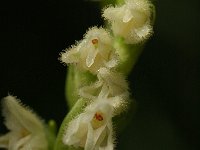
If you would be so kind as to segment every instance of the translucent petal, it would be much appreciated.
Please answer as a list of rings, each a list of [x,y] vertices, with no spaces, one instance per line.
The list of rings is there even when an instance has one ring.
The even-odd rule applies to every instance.
[[[102,145],[104,146],[108,146],[104,144],[102,144],[102,142],[106,143],[106,144],[111,142],[107,141],[111,139],[107,137],[112,137],[112,124],[111,120],[112,116],[112,111],[113,111],[112,107],[108,101],[99,101],[97,100],[90,105],[86,107],[85,111],[78,116],[69,123],[63,137],[63,142],[67,145],[71,145],[75,146],[84,147],[85,150],[98,150]],[[99,126],[94,127],[93,121],[97,118],[93,118],[96,117],[97,112],[101,113],[102,117],[103,120],[96,120],[99,121]],[[74,131],[73,127],[74,128],[76,129]]]
[[[116,65],[117,60],[112,60],[113,59],[118,59],[117,57],[113,57],[113,55],[117,55],[115,54],[115,50],[113,47],[113,40],[109,32],[106,30],[102,28],[92,27],[94,28],[89,29],[87,33],[85,34],[84,39],[71,48],[66,50],[65,52],[61,53],[61,57],[60,60],[65,63],[72,63],[79,67],[80,69],[89,71],[93,74],[97,74],[99,69],[102,67],[107,67],[107,66],[111,67],[115,67]],[[111,63],[106,63],[109,62]]]
[[[5,118],[5,123],[6,127],[10,130],[9,133],[4,136],[0,137],[0,147],[6,147],[11,150],[25,150],[29,149],[40,150],[47,150],[48,145],[45,134],[43,122],[31,111],[26,107],[22,106],[19,101],[15,97],[11,96],[8,96],[4,98],[2,102],[3,106],[3,114]]]
[[[16,98],[12,96],[8,96],[3,99],[3,114],[5,118],[5,123],[8,129],[12,130],[16,130],[20,128],[25,128],[27,131],[32,132],[36,132],[39,130],[40,132],[43,128],[42,122],[37,115],[36,115],[27,108],[22,106],[21,105],[18,100],[14,99]]]
[[[140,28],[147,25],[147,26],[151,26],[150,21],[151,17],[152,10],[151,9],[151,5],[149,1],[145,0],[126,0],[124,5],[121,6],[111,7],[106,8],[103,13],[104,18],[110,22],[111,24],[111,29],[112,29],[115,36],[119,36],[124,38],[126,43],[129,44],[135,44],[140,42],[149,37],[152,32],[144,31],[145,32],[141,32]]]
[[[87,67],[91,67],[91,66],[94,62],[95,59],[98,52],[97,50],[90,48],[92,49],[88,49],[88,54],[86,60],[86,65]]]
[[[126,9],[125,12],[125,14],[123,18],[123,22],[127,23],[128,22],[133,18],[133,16],[130,10],[128,9]]]

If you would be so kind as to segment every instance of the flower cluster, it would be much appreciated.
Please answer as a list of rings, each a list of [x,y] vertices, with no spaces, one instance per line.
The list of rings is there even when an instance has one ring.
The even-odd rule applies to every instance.
[[[128,85],[123,75],[117,71],[117,67],[120,62],[117,52],[113,46],[114,37],[105,29],[101,28],[93,27],[86,34],[82,40],[75,45],[61,53],[60,60],[66,64],[71,64],[75,67],[84,72],[89,72],[97,77],[97,80],[89,85],[86,85],[78,89],[78,93],[80,97],[90,102],[89,106],[86,106],[82,113],[72,119],[70,123],[67,126],[63,136],[63,143],[69,146],[80,147],[84,148],[86,150],[99,150],[101,149],[110,150],[114,149],[114,141],[112,125],[112,118],[123,111],[128,103],[129,92],[128,91]],[[146,0],[125,0],[125,4],[118,6],[105,8],[102,16],[111,23],[111,28],[115,36],[121,36],[127,44],[135,44],[149,37],[152,32],[152,28],[150,24],[150,18],[151,14],[150,7],[151,4]]]

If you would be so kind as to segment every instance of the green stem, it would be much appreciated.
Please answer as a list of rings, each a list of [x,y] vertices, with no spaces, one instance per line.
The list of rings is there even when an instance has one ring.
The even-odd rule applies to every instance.
[[[56,129],[57,131],[56,122],[53,120],[49,120],[48,125],[46,125],[45,131],[48,142],[48,150],[53,150],[54,146],[54,144],[56,137]]]
[[[62,141],[64,133],[66,129],[66,127],[70,121],[83,111],[83,110],[87,104],[87,100],[83,99],[79,99],[68,114],[67,114],[62,123],[58,133],[56,141],[54,146],[54,150],[79,150],[79,149],[72,147],[71,147],[64,145]]]
[[[79,98],[78,89],[80,89],[82,86],[87,85],[91,83],[96,80],[96,76],[92,75],[91,73],[87,71],[88,72],[83,72],[79,70],[75,67],[71,65],[71,66],[68,67],[68,70],[66,84],[66,90],[65,94],[69,110],[72,108]]]
[[[115,39],[114,46],[115,47],[120,59],[120,63],[118,67],[118,71],[123,73],[124,75],[128,75],[131,71],[135,65],[139,57],[142,52],[144,45],[144,43],[137,44],[133,45],[126,44],[124,43],[124,39],[120,37],[116,37]]]

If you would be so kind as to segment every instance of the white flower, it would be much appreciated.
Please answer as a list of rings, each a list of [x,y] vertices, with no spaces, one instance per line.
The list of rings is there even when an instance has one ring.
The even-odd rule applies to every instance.
[[[125,0],[125,4],[121,6],[111,7],[106,8],[103,13],[103,17],[109,21],[110,22],[111,22],[113,33],[118,36],[120,36],[124,38],[126,43],[129,44],[134,44],[142,41],[150,36],[152,32],[152,26],[150,25],[151,11],[151,5],[149,1],[147,0]]]
[[[75,64],[80,68],[84,70],[89,70],[91,73],[96,74],[101,67],[106,67],[111,68],[116,66],[118,62],[118,59],[114,49],[112,45],[112,39],[110,35],[105,29],[102,28],[92,27],[86,34],[83,40],[78,43],[65,51],[66,52],[61,53],[61,57],[60,60],[65,63],[71,63]]]
[[[128,91],[128,85],[126,81],[123,76],[119,73],[110,71],[109,69],[105,68],[100,68],[98,74],[97,73],[98,80],[97,82],[91,85],[80,88],[79,92],[80,96],[85,98],[92,99],[98,99],[96,98],[100,96],[99,95],[107,95],[107,97],[107,98],[119,96],[126,98],[127,98],[129,94]]]
[[[106,68],[103,68],[99,69],[98,75],[97,73],[98,81],[93,84],[89,85],[90,86],[85,86],[79,89],[79,95],[83,98],[89,99],[91,100],[98,99],[99,101],[103,100],[107,100],[114,109],[114,110],[113,114],[115,115],[119,114],[124,111],[127,107],[129,94],[128,89],[128,85],[126,81],[122,75],[118,73],[110,71],[110,70]]]
[[[18,100],[14,97],[12,96],[8,96],[4,98],[2,103],[3,107],[3,114],[5,118],[5,124],[9,131],[6,135],[0,136],[0,148],[5,148],[11,150],[47,150],[48,146],[44,131],[44,127],[42,121],[32,112],[28,109],[22,106]]]
[[[112,118],[113,107],[112,107],[108,101],[98,101],[98,100],[86,107],[85,112],[82,113],[70,122],[65,133],[64,134],[63,139],[63,143],[70,146],[78,147],[82,147],[86,150],[113,150],[114,145],[113,144],[114,140],[113,139]]]

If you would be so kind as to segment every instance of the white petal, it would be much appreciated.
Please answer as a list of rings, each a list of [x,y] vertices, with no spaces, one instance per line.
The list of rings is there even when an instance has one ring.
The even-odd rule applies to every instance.
[[[152,34],[152,30],[151,26],[150,26],[147,24],[148,25],[144,25],[143,27],[136,29],[135,28],[135,33],[136,33],[138,37],[142,39],[143,37],[143,39],[149,36],[150,36],[151,32]]]
[[[125,12],[125,14],[123,18],[123,22],[127,23],[128,22],[133,18],[133,16],[130,10],[128,9],[126,9]]]
[[[42,122],[39,118],[39,117],[26,108],[22,106],[21,105],[16,98],[12,96],[8,96],[3,99],[3,114],[6,120],[5,123],[8,129],[13,130],[17,130],[20,128],[25,128],[27,131],[35,133],[33,132],[35,132],[43,130],[43,127]]]
[[[124,7],[111,7],[113,6],[109,7],[105,9],[104,8],[103,14],[102,14],[105,19],[108,19],[112,21],[118,21],[122,19],[123,19],[124,13],[123,11],[125,10]]]
[[[6,147],[11,150],[25,150],[29,149],[40,150],[47,150],[48,145],[45,133],[44,128],[43,122],[32,112],[26,107],[26,108],[21,105],[19,101],[15,97],[11,96],[8,96],[4,98],[2,102],[3,106],[3,114],[5,118],[5,123],[6,127],[10,130],[9,133],[4,136],[0,138],[1,140],[3,139],[8,141],[3,143],[7,143]],[[2,141],[0,142],[0,146],[1,148],[1,143]]]
[[[114,96],[120,95],[123,94],[127,93],[126,94],[127,96],[128,92],[127,94],[128,89],[128,85],[126,81],[123,76],[118,73],[111,72],[109,69],[105,68],[101,68],[99,71],[98,78],[100,80],[109,86],[109,90],[111,95]]]
[[[93,65],[95,59],[98,52],[97,50],[90,48],[92,49],[88,49],[88,54],[86,60],[86,65],[87,67],[91,67],[91,65]]]
[[[9,132],[8,134],[1,136],[0,137],[0,148],[8,148],[9,138],[10,134],[9,136]]]
[[[70,48],[72,49],[67,49],[66,51],[61,53],[61,55],[60,60],[64,63],[75,63],[79,61],[78,58],[79,58],[78,49],[76,48]]]
[[[85,86],[79,89],[79,94],[82,98],[91,99],[92,100],[93,99],[97,99],[98,95],[98,90],[99,92],[102,85],[102,82],[97,82],[93,84],[88,86]]]
[[[24,150],[24,148],[26,144],[27,143],[28,143],[31,138],[31,135],[27,135],[29,136],[26,136],[20,139],[15,143],[14,144],[10,144],[11,148],[10,146],[9,149],[14,150],[22,150],[20,149]]]
[[[115,67],[117,60],[112,60],[110,63],[111,60],[112,59],[117,59],[117,57],[112,57],[115,53],[115,49],[113,47],[113,40],[111,36],[108,31],[102,28],[92,27],[94,28],[89,29],[87,33],[85,35],[83,40],[78,43],[74,46],[63,53],[61,53],[61,56],[60,60],[65,63],[70,63],[74,64],[81,69],[90,71],[93,74],[97,74],[98,70],[102,67],[107,67],[108,65],[111,69],[111,67]]]
[[[84,147],[85,150],[97,150],[102,146],[107,146],[108,140],[113,141],[109,139],[111,138],[112,139],[112,127],[111,123],[112,115],[113,108],[112,107],[108,101],[95,101],[90,105],[86,107],[85,112],[82,113],[77,117],[71,121],[67,127],[66,131],[64,134],[63,138],[63,142],[67,145],[72,145],[76,147],[78,146],[80,147]],[[97,120],[96,116],[96,112],[101,113],[102,120]],[[106,145],[104,144],[102,143],[106,143]]]
[[[70,122],[67,127],[63,137],[63,143],[67,145],[81,146],[82,148],[85,145],[86,137],[88,130],[88,122],[90,122],[90,121],[93,116],[94,115],[90,114],[82,113]]]
[[[124,38],[126,43],[129,44],[135,44],[140,42],[149,37],[152,32],[149,32],[146,27],[146,29],[143,29],[143,32],[141,32],[141,28],[144,26],[151,26],[150,24],[151,10],[151,5],[148,0],[126,0],[124,5],[117,7],[109,7],[105,9],[103,15],[107,21],[108,20],[111,24],[111,29],[112,29],[115,36],[119,36]]]
[[[106,99],[108,97],[109,93],[109,88],[106,84],[102,84],[102,88],[101,91],[98,96],[99,99]]]
[[[113,68],[117,66],[119,62],[119,58],[117,54],[113,53],[114,54],[110,54],[110,57],[109,61],[105,62],[105,67],[109,68]]]

